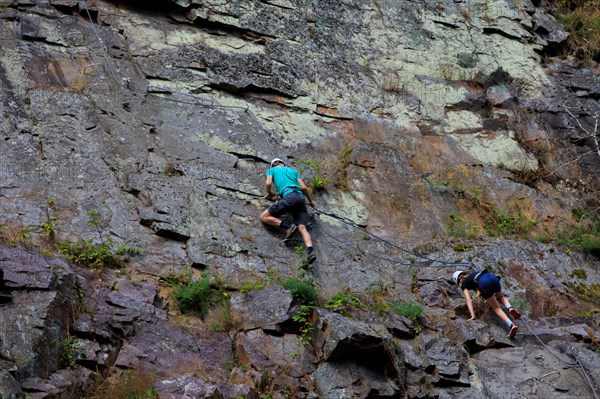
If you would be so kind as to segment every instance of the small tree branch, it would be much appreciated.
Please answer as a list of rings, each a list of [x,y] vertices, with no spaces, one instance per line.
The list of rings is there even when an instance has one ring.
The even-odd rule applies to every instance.
[[[580,103],[579,104],[581,107],[588,115],[594,119],[594,123],[593,130],[588,130],[583,126],[581,122],[581,118],[577,117],[570,108],[563,104],[561,105],[565,110],[577,124],[582,131],[586,134],[583,138],[591,138],[594,143],[594,151],[600,158],[600,133],[598,130],[599,123],[598,110],[593,114],[589,111]]]

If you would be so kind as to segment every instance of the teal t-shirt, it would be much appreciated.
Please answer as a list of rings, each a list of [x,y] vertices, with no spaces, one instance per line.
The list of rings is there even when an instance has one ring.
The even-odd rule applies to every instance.
[[[274,184],[278,194],[281,195],[283,190],[289,187],[301,189],[300,185],[299,185],[297,180],[301,178],[299,172],[292,168],[287,166],[276,166],[268,169],[265,176],[272,176]],[[292,190],[288,190],[285,193],[285,195],[293,191]]]

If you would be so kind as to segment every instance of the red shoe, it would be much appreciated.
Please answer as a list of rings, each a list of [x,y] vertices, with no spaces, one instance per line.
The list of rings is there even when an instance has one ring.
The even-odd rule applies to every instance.
[[[509,336],[511,338],[512,338],[517,334],[518,328],[514,323],[513,323],[510,329]]]
[[[515,309],[511,307],[510,309],[509,307],[509,314],[516,320],[518,320],[521,316],[521,314]]]

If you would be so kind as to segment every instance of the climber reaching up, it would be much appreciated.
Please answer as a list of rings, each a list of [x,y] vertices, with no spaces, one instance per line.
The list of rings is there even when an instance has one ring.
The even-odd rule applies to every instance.
[[[316,205],[313,199],[310,191],[302,179],[298,171],[288,166],[280,158],[276,158],[271,161],[271,167],[267,170],[265,185],[267,199],[273,199],[277,196],[272,193],[272,186],[275,185],[279,201],[262,212],[259,219],[265,224],[286,230],[286,239],[292,236],[297,229],[300,233],[307,250],[307,264],[315,263],[316,255],[313,248],[311,237],[306,227],[308,220],[308,214],[306,204],[306,199],[311,207],[315,208]],[[286,213],[291,213],[293,217],[293,224],[281,220],[280,216]]]
[[[469,274],[466,272],[458,270],[452,276],[453,280],[461,289],[466,299],[468,309],[471,316],[470,320],[475,319],[475,314],[469,290],[473,290],[487,301],[497,315],[502,319],[509,329],[509,335],[511,338],[515,336],[518,330],[516,325],[504,312],[500,307],[499,302],[507,308],[509,313],[515,320],[520,318],[521,314],[515,309],[512,306],[502,292],[499,278],[492,273],[486,270],[473,272]]]

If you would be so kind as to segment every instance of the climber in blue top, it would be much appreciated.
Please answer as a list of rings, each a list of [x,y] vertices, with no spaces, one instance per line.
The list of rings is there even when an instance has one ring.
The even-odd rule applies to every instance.
[[[520,318],[521,314],[514,308],[502,292],[499,277],[486,270],[469,273],[459,270],[452,275],[453,280],[459,287],[462,291],[467,303],[467,307],[471,316],[470,320],[475,320],[475,314],[469,290],[475,290],[477,294],[484,298],[492,308],[496,314],[500,317],[509,329],[509,335],[511,338],[515,336],[518,330],[516,324],[501,310],[499,302],[507,309],[509,313],[515,320]]]
[[[294,169],[285,165],[284,161],[278,158],[271,160],[271,166],[266,173],[265,187],[267,200],[277,197],[272,191],[272,186],[274,185],[280,200],[261,213],[260,219],[263,223],[272,226],[286,229],[286,239],[290,237],[297,229],[300,233],[307,250],[308,264],[312,264],[316,260],[316,256],[313,249],[311,237],[306,227],[308,220],[308,214],[306,204],[307,199],[310,206],[314,208],[316,205],[313,199],[310,191],[302,179],[299,173]],[[293,217],[293,224],[281,220],[280,216],[286,213],[291,213]]]

